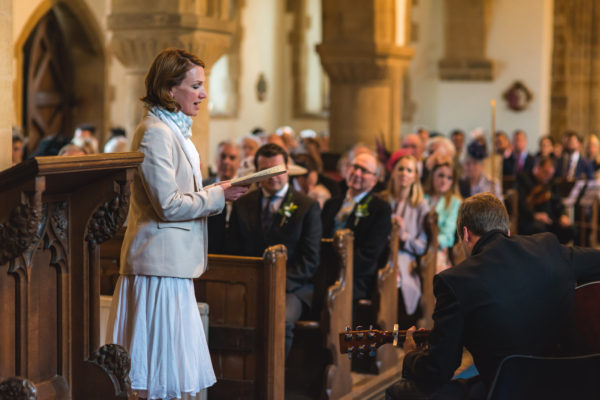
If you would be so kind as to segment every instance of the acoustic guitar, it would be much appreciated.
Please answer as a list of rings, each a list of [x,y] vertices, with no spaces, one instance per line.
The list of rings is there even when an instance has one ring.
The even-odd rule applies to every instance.
[[[574,305],[574,316],[575,328],[587,345],[595,352],[600,353],[600,281],[580,285],[575,288]],[[365,330],[358,329],[353,331],[348,328],[343,332],[339,334],[340,353],[346,353],[350,359],[356,355],[359,359],[366,356],[375,357],[377,348],[390,342],[396,347],[402,346],[406,337],[406,330],[399,330],[396,323],[392,331],[378,330],[373,329]],[[414,339],[418,346],[426,345],[430,331],[426,330],[414,331]]]
[[[399,330],[396,323],[392,331],[378,330],[370,328],[369,330],[361,330],[359,326],[357,330],[352,330],[348,327],[345,332],[339,334],[340,353],[345,354],[351,359],[355,356],[362,358],[366,356],[375,357],[376,353],[376,349],[385,344],[390,343],[397,347],[402,346],[406,338],[406,330]],[[429,330],[420,330],[414,332],[413,337],[417,346],[422,346],[426,345],[428,336],[430,332]]]

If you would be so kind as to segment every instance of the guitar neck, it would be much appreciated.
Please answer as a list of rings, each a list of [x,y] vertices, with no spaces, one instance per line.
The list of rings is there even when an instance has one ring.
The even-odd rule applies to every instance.
[[[369,354],[373,357],[376,349],[384,344],[391,343],[397,347],[402,346],[406,339],[407,334],[407,330],[397,330],[397,324],[394,330],[390,331],[376,330],[367,330],[347,331],[339,334],[340,350],[341,353],[346,353],[350,356],[355,353],[362,354]],[[419,345],[426,344],[430,331],[426,330],[422,330],[413,332],[413,339]]]

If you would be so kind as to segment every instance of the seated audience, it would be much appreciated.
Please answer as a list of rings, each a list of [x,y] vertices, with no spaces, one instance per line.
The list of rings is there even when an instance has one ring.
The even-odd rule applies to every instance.
[[[455,147],[455,152],[456,150],[454,161],[455,165],[459,165],[458,164],[462,158],[465,140],[465,135],[463,131],[459,129],[456,129],[451,132],[450,136],[450,140],[451,140]]]
[[[12,133],[12,165],[15,165],[23,161],[24,147],[24,139],[20,132],[13,126]]]
[[[554,162],[549,156],[538,159],[532,171],[521,175],[517,180],[517,189],[519,197],[518,220],[518,234],[531,234],[543,232],[550,232],[555,233],[561,243],[567,243],[574,238],[574,231],[570,220],[566,213],[564,205],[556,187],[552,182],[554,174]]]
[[[402,141],[402,148],[409,150],[411,155],[416,159],[417,163],[417,169],[418,175],[420,179],[424,179],[423,174],[424,174],[423,161],[423,156],[425,149],[426,142],[425,144],[421,138],[422,137],[417,134],[412,133],[405,136]]]
[[[479,193],[486,192],[490,192],[500,198],[502,198],[502,193],[500,185],[497,181],[493,180],[483,172],[483,163],[488,155],[485,140],[481,137],[473,140],[467,147],[467,156],[464,165],[464,177],[459,180],[459,189],[462,197],[466,198]]]
[[[88,154],[97,154],[99,151],[98,140],[96,136],[96,127],[91,124],[86,123],[78,126],[75,130],[73,138],[71,142],[76,145],[82,148],[86,149]]]
[[[438,215],[438,226],[439,228],[438,239],[439,250],[437,258],[437,273],[449,266],[449,253],[454,245],[456,230],[456,222],[461,199],[458,190],[458,185],[457,172],[452,162],[452,159],[446,155],[434,153],[428,158],[427,163],[430,173],[424,187],[425,195],[425,200],[428,202],[429,208],[435,210]]]
[[[242,155],[240,165],[238,172],[239,176],[244,176],[253,172],[254,172],[254,156],[260,145],[260,138],[257,136],[251,135],[244,137],[241,141]]]
[[[236,177],[240,163],[240,147],[232,141],[224,141],[218,144],[216,160],[217,164],[217,175],[203,180],[203,186],[207,186],[214,183],[230,180]],[[208,253],[221,254],[225,252],[226,229],[228,227],[231,214],[232,206],[231,202],[226,202],[224,210],[220,213],[207,218],[208,239]]]
[[[286,287],[285,348],[287,357],[292,343],[294,326],[303,314],[309,312],[314,288],[312,280],[319,264],[320,252],[320,242],[322,231],[319,206],[317,202],[305,195],[294,190],[288,182],[287,172],[260,182],[259,189],[251,191],[233,203],[229,227],[227,234],[227,244],[229,252],[237,255],[261,257],[267,247],[282,243],[287,249]],[[259,171],[281,164],[287,165],[288,153],[276,144],[267,144],[259,148],[255,156],[255,168]]]
[[[106,143],[104,147],[104,153],[108,153],[125,152],[129,151],[129,142],[126,137],[126,133],[124,129],[119,127],[110,129],[110,138]]]
[[[582,157],[580,153],[581,147],[581,140],[575,131],[567,131],[564,136],[564,151],[562,156],[556,162],[556,167],[555,176],[569,180],[580,179],[593,179],[593,169],[590,163]]]
[[[597,181],[600,176],[600,142],[597,135],[591,134],[586,140],[584,148],[585,157],[591,165],[594,173],[594,177]]]
[[[495,142],[495,147],[496,153],[502,156],[504,160],[511,156],[512,152],[512,147],[507,135],[504,131],[496,131],[494,138]]]
[[[332,198],[325,203],[322,214],[323,228],[323,235],[330,238],[338,230],[348,228],[354,232],[354,276],[353,301],[371,298],[376,282],[377,272],[383,252],[386,248],[389,234],[391,230],[391,212],[388,204],[373,194],[379,172],[376,157],[370,152],[362,152],[352,158],[348,168],[346,177],[347,189],[344,197],[338,197]]]
[[[503,176],[517,176],[521,173],[531,171],[533,167],[534,157],[529,154],[527,150],[527,137],[524,131],[520,130],[516,130],[513,134],[513,150],[510,156],[503,159]]]
[[[404,150],[397,150],[390,158],[388,164],[391,174],[386,191],[382,193],[382,197],[390,204],[392,211],[392,221],[399,226],[399,241],[398,264],[399,268],[397,280],[399,291],[399,322],[406,324],[406,320],[411,321],[416,320],[419,316],[416,311],[422,292],[422,286],[418,266],[418,258],[424,254],[427,248],[427,238],[424,224],[424,220],[429,208],[425,199],[417,171],[417,161],[411,154],[407,154]]]
[[[83,148],[72,143],[69,143],[62,147],[58,153],[59,156],[82,156],[88,154],[86,150]]]
[[[458,266],[444,271],[434,277],[434,291],[437,301],[433,316],[434,324],[428,340],[428,349],[418,349],[413,338],[415,327],[410,329],[404,344],[403,379],[387,389],[385,399],[485,399],[502,360],[507,356],[517,354],[540,356],[554,356],[560,344],[570,345],[570,331],[573,319],[574,284],[600,280],[600,251],[562,246],[552,234],[541,234],[527,237],[509,234],[509,218],[503,203],[488,192],[466,199],[459,209],[458,232],[468,258]],[[463,346],[471,353],[479,375],[469,379],[451,379],[462,360]]]
[[[536,155],[537,158],[546,157],[550,157],[555,159],[554,148],[554,140],[551,136],[547,135],[543,136],[539,139],[539,150]]]
[[[295,176],[292,181],[295,190],[305,194],[319,202],[320,208],[323,208],[325,201],[331,198],[331,194],[327,188],[323,185],[318,183],[318,165],[312,156],[305,154],[297,154],[294,158],[296,165],[306,169],[306,174]]]

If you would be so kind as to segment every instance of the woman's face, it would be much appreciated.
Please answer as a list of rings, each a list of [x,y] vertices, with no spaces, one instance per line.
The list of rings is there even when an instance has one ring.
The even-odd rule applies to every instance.
[[[550,139],[546,138],[545,138],[541,140],[540,145],[540,151],[541,155],[545,156],[549,156],[552,153],[553,149],[553,145]]]
[[[207,97],[204,87],[205,77],[204,69],[199,66],[195,65],[187,71],[184,79],[180,84],[171,88],[170,93],[172,97],[180,106],[182,112],[188,116],[192,117],[198,115],[199,106],[203,99]]]
[[[414,183],[417,178],[417,171],[415,163],[411,159],[407,158],[402,158],[395,166],[393,170],[392,177],[394,183],[397,188],[405,188],[410,186]]]
[[[441,166],[436,169],[433,175],[433,188],[436,194],[441,195],[445,194],[451,188],[453,180],[452,169],[448,166]]]

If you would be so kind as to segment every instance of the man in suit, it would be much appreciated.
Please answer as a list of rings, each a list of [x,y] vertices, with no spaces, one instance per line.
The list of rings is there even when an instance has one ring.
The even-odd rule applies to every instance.
[[[291,348],[294,325],[301,315],[310,309],[314,287],[312,279],[319,264],[321,231],[320,208],[317,202],[305,195],[294,190],[289,183],[289,176],[285,173],[260,182],[259,189],[248,193],[233,204],[227,239],[230,254],[261,257],[267,247],[277,244],[285,244],[288,254],[286,273],[286,356]],[[288,159],[287,151],[275,144],[266,144],[260,148],[255,155],[255,166],[258,171],[282,164],[287,165]]]
[[[567,180],[582,179],[593,179],[593,167],[588,161],[584,159],[580,153],[581,145],[581,140],[575,131],[569,131],[564,134],[565,150],[562,157],[557,160],[555,176],[567,179]]]
[[[409,330],[404,346],[406,355],[403,362],[403,380],[388,388],[385,399],[424,398],[456,399],[485,397],[501,362],[507,355],[520,354],[544,356],[554,355],[559,343],[572,336],[574,291],[575,284],[600,279],[600,251],[590,249],[561,246],[554,235],[547,233],[529,236],[510,236],[508,215],[501,201],[489,193],[482,193],[466,199],[460,207],[457,224],[460,238],[467,257],[462,263],[435,276],[434,291],[437,301],[434,314],[434,327],[429,336],[429,350],[418,350],[413,339],[414,327]],[[451,379],[461,360],[463,345],[470,351],[480,375],[469,380]],[[477,396],[474,388],[480,389]]]
[[[391,227],[391,210],[388,203],[374,195],[373,191],[379,173],[377,160],[372,153],[359,153],[350,163],[346,178],[348,188],[345,197],[332,198],[325,203],[322,214],[324,237],[332,237],[336,230],[347,228],[354,232],[354,277],[353,300],[370,298],[375,285],[377,270],[381,256],[386,248]]]
[[[574,238],[575,232],[570,219],[567,214],[556,185],[551,182],[554,175],[554,160],[549,157],[543,157],[536,160],[536,164],[532,171],[519,176],[517,180],[517,189],[519,200],[519,206],[518,233],[523,234],[531,234],[545,232],[551,232],[555,234],[561,243],[567,243]]]
[[[503,176],[517,176],[523,173],[529,172],[533,169],[534,161],[534,157],[527,152],[527,136],[523,130],[516,130],[513,134],[513,150],[509,157],[503,159]]]
[[[240,155],[241,151],[240,146],[230,140],[220,142],[217,148],[217,155],[216,159],[217,165],[217,175],[203,180],[203,186],[225,181],[235,178],[237,175],[241,160]],[[232,207],[230,202],[227,202],[222,213],[208,217],[207,221],[208,233],[208,252],[214,254],[221,254],[225,252],[225,236],[227,225],[228,227]]]

